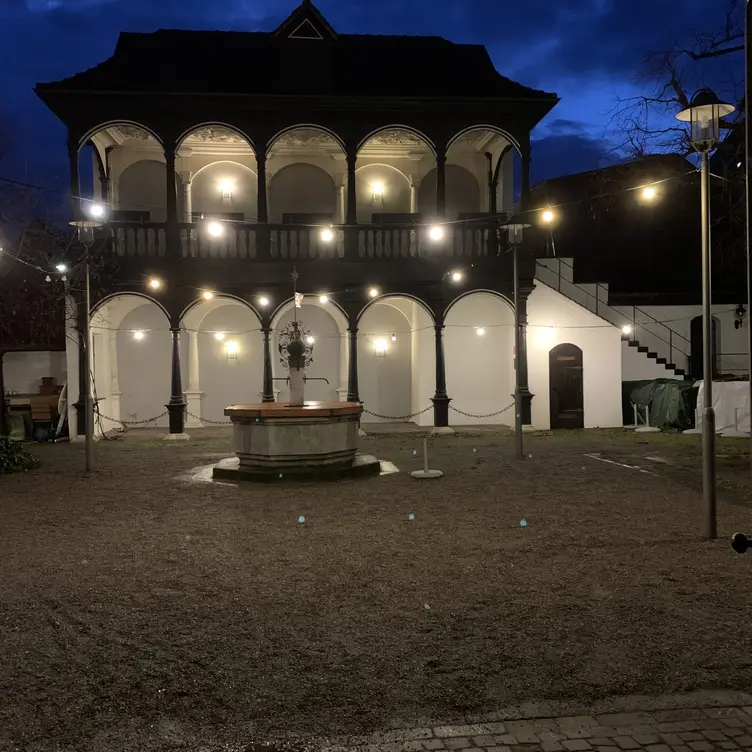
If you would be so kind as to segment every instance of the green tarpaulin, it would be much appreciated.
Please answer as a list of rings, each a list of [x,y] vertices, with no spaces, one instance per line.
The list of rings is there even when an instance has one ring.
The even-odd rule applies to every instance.
[[[693,426],[698,390],[693,381],[664,379],[646,381],[632,381],[622,382],[624,425],[634,425],[634,405],[638,408],[640,425],[645,423],[645,408],[649,408],[650,425],[665,430],[683,431]]]

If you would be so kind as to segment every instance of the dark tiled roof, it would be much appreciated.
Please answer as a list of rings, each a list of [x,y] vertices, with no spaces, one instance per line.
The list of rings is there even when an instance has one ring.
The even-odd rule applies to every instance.
[[[411,97],[466,97],[556,99],[555,95],[528,88],[498,74],[484,45],[455,44],[439,37],[359,35],[345,34],[319,41],[283,38],[272,32],[242,32],[159,30],[153,33],[121,33],[113,56],[95,67],[57,82],[38,84],[38,91],[114,91],[266,94],[301,94]]]

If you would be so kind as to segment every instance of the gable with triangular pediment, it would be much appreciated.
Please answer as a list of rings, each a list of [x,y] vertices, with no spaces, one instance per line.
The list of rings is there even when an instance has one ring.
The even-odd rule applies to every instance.
[[[276,30],[275,35],[279,38],[322,41],[327,40],[333,41],[337,39],[337,34],[320,12],[310,0],[304,0]]]
[[[288,36],[288,38],[293,39],[324,40],[322,35],[309,19],[306,19],[301,22],[299,26],[292,31]]]

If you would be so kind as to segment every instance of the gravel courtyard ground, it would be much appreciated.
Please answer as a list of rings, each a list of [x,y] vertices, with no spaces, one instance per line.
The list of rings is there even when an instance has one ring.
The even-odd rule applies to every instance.
[[[230,750],[286,732],[301,739],[366,733],[397,723],[414,726],[427,717],[460,724],[466,716],[531,701],[593,703],[612,696],[752,688],[752,626],[748,594],[752,557],[733,554],[727,539],[736,530],[752,532],[752,486],[742,441],[720,443],[719,541],[703,542],[698,439],[603,431],[526,436],[527,461],[516,462],[509,434],[484,432],[431,439],[431,465],[445,471],[442,480],[418,482],[408,476],[421,465],[419,437],[408,433],[378,434],[363,440],[363,450],[396,464],[401,473],[336,483],[224,486],[175,480],[194,467],[211,463],[228,453],[229,430],[206,429],[189,442],[162,442],[149,430],[97,445],[97,472],[85,478],[81,445],[34,446],[43,467],[25,476],[0,477],[0,750],[154,750]]]

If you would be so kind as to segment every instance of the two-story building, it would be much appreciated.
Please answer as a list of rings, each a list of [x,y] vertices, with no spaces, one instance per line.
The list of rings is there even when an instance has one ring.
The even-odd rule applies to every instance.
[[[37,85],[36,93],[67,127],[72,197],[77,217],[96,201],[107,206],[94,254],[105,254],[114,272],[98,282],[92,322],[93,382],[105,431],[117,423],[154,419],[174,433],[223,419],[226,404],[285,399],[284,368],[278,351],[293,315],[293,269],[304,297],[299,311],[311,348],[309,398],[362,400],[365,420],[410,419],[422,424],[513,423],[514,359],[513,266],[504,222],[511,213],[532,226],[520,254],[519,316],[521,335],[519,352],[523,423],[540,427],[621,425],[621,330],[543,283],[535,283],[535,238],[541,212],[527,211],[531,131],[558,103],[556,95],[528,88],[497,73],[485,47],[429,37],[338,34],[310,1],[304,1],[277,29],[267,32],[161,31],[121,34],[112,58],[62,81]],[[69,337],[68,374],[70,403],[85,384],[79,348]],[[93,168],[94,194],[81,195]]]

